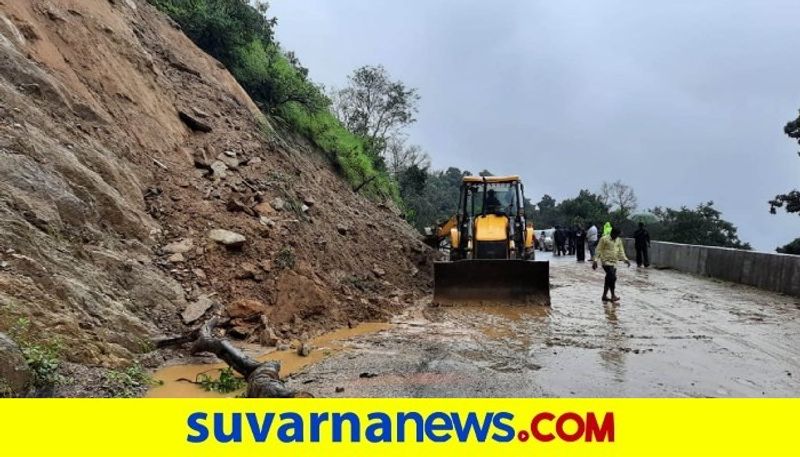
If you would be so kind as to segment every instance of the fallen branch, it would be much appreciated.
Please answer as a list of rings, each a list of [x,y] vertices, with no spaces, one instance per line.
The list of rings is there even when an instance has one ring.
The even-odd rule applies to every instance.
[[[212,331],[219,321],[219,317],[214,317],[197,330],[196,338],[191,349],[191,353],[208,352],[212,353],[225,362],[234,370],[244,377],[247,382],[246,398],[283,398],[314,397],[309,392],[289,390],[279,376],[280,362],[276,361],[259,362],[247,356],[227,340],[214,337]]]

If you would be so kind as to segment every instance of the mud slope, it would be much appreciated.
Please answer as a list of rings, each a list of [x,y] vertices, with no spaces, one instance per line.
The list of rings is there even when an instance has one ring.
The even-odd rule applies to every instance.
[[[428,287],[431,253],[417,240],[412,229],[399,218],[391,205],[377,204],[357,195],[337,176],[326,159],[299,138],[270,126],[276,122],[260,119],[254,104],[224,68],[199,50],[172,23],[143,0],[0,0],[0,332],[21,317],[29,317],[36,332],[60,336],[68,347],[67,356],[74,362],[108,365],[124,363],[145,349],[148,338],[187,329],[181,315],[187,306],[198,314],[218,312],[230,315],[229,334],[251,340],[294,337],[359,320],[383,319]],[[229,249],[208,236],[213,229],[231,230],[247,238],[240,249]],[[188,117],[204,125],[188,128]],[[259,315],[266,314],[270,333]]]

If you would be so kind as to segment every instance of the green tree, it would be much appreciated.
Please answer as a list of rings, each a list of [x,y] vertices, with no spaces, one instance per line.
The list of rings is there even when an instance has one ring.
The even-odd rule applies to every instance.
[[[774,199],[769,201],[771,214],[776,214],[778,208],[785,208],[786,212],[791,213],[798,213],[800,216],[800,191],[795,189],[783,194],[776,195]],[[797,118],[787,123],[784,128],[784,132],[786,135],[800,143],[800,115]],[[800,238],[798,238],[784,246],[776,249],[778,253],[800,254]]]
[[[556,206],[556,200],[546,193],[533,208],[533,210],[530,214],[533,220],[535,227],[540,228],[548,228],[560,224],[560,218],[557,213]]]
[[[596,224],[600,224],[608,219],[609,207],[602,200],[600,196],[584,189],[579,191],[578,197],[563,200],[557,207],[559,215],[559,220],[561,225],[571,225],[578,224],[585,225],[591,222]]]
[[[408,192],[421,181],[419,175],[404,184],[400,182],[403,189],[407,217],[410,223],[420,230],[433,226],[449,218],[457,212],[461,183],[464,176],[472,175],[469,171],[463,171],[455,167],[451,167],[444,171],[427,171],[423,190],[418,193]],[[401,178],[402,181],[409,178]]]
[[[348,78],[348,86],[332,94],[333,110],[339,120],[351,131],[365,138],[376,157],[381,156],[386,150],[390,137],[398,135],[402,129],[416,121],[417,104],[420,98],[416,89],[407,87],[402,81],[393,80],[383,65],[371,66],[367,65],[356,69]]]
[[[751,250],[751,244],[742,242],[738,237],[737,228],[731,223],[721,218],[721,212],[713,207],[713,201],[698,205],[695,209],[690,209],[684,206],[677,210],[669,208],[656,207],[651,211],[659,221],[657,225],[649,227],[653,239],[686,244],[727,247]]]
[[[785,207],[786,211],[790,213],[800,213],[800,191],[795,189],[783,194],[776,195],[774,199],[770,201],[770,211],[775,215],[777,208]],[[797,118],[787,123],[784,128],[784,132],[786,135],[800,143],[800,115]]]
[[[185,34],[201,48],[227,66],[236,63],[238,58],[237,51],[256,40],[266,44],[274,43],[274,27],[277,23],[276,19],[267,17],[268,4],[262,1],[230,0],[149,0],[156,6],[170,15],[181,27]]]
[[[791,242],[781,247],[779,247],[775,250],[779,253],[798,255],[800,255],[800,238],[796,238]]]

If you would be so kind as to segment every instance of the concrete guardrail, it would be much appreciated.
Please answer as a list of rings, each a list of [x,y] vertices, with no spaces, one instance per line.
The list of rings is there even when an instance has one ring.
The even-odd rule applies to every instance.
[[[795,296],[800,296],[800,256],[774,253],[755,252],[729,248],[691,245],[652,241],[649,253],[651,267],[667,268],[702,276],[720,279]],[[635,264],[635,252],[633,239],[624,239],[626,254]]]

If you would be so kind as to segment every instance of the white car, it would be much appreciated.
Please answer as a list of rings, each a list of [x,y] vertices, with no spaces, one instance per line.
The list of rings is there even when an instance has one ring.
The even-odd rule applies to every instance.
[[[554,227],[550,229],[540,230],[536,230],[535,234],[537,238],[538,244],[538,249],[541,251],[553,251],[554,242],[553,237],[555,231]]]

